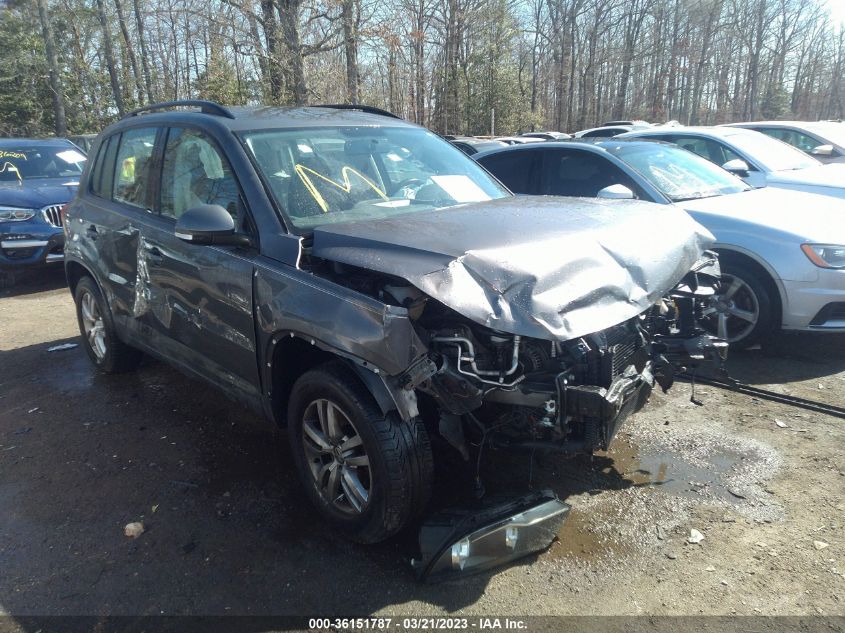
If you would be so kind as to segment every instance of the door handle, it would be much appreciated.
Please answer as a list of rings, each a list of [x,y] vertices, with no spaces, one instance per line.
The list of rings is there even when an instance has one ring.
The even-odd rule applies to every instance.
[[[92,240],[96,240],[98,237],[98,231],[95,225],[89,225],[85,231],[87,237]]]

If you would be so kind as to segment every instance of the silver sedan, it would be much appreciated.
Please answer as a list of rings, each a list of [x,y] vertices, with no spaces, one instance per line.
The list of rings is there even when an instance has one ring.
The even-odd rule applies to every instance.
[[[675,204],[715,234],[723,272],[722,290],[703,315],[711,331],[737,346],[749,346],[777,328],[845,332],[845,201],[831,197],[770,188],[754,189],[715,165],[691,153],[668,144],[614,139],[598,142],[545,143],[542,147],[510,147],[479,154],[473,157],[516,193],[611,198],[633,197],[664,204]]]
[[[769,186],[845,198],[845,164],[824,164],[792,146],[756,131],[733,127],[685,127],[681,126],[652,129],[627,133],[618,137],[658,140],[675,144],[703,157],[733,173],[753,187]]]

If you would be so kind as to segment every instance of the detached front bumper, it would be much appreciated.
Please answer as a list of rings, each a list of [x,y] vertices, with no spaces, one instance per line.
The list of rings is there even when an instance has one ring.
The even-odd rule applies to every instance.
[[[47,227],[39,225],[30,225],[26,223],[22,226],[17,223],[0,225],[0,268],[17,268],[38,266],[45,264],[61,262],[64,258],[64,235],[61,228]]]

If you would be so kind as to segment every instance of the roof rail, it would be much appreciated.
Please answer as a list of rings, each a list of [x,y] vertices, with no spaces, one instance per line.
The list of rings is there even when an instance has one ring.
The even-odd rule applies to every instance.
[[[385,116],[397,119],[402,119],[399,116],[386,110],[372,106],[353,104],[319,104],[312,107],[318,107],[345,110],[355,110],[370,114]]]
[[[202,113],[225,117],[233,120],[236,116],[227,108],[215,102],[206,100],[186,99],[151,104],[134,110],[126,114],[124,118],[136,116],[143,113],[179,107],[198,107]]]

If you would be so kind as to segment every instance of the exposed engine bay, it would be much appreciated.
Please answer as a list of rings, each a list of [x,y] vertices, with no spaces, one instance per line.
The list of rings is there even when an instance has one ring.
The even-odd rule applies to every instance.
[[[717,256],[708,250],[676,287],[641,314],[598,332],[568,340],[544,340],[494,330],[465,317],[401,279],[384,276],[346,265],[326,261],[316,266],[320,274],[388,304],[406,308],[421,341],[429,351],[395,379],[396,387],[419,395],[422,410],[436,418],[438,432],[467,460],[470,442],[477,444],[479,439],[498,446],[586,453],[606,449],[622,422],[646,403],[655,384],[667,391],[672,385],[677,371],[695,371],[701,367],[720,370],[727,351],[727,343],[708,334],[697,325],[703,308],[719,286],[719,270]]]

